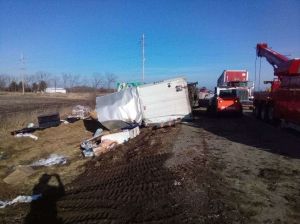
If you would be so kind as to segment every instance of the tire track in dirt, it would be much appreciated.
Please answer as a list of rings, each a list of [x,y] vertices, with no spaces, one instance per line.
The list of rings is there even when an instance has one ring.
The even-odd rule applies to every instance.
[[[126,164],[122,164],[111,169],[110,168],[104,169],[95,167],[94,170],[89,170],[89,176],[93,176],[93,179],[83,176],[76,181],[76,186],[70,186],[64,198],[58,202],[58,210],[62,211],[59,215],[62,217],[63,223],[87,223],[91,222],[116,223],[144,223],[150,220],[152,223],[167,222],[176,222],[180,213],[179,208],[173,206],[177,203],[172,199],[172,195],[176,190],[174,184],[175,176],[163,166],[165,161],[169,156],[168,152],[133,160]]]
[[[104,156],[86,163],[86,171],[82,174],[70,184],[65,187],[65,195],[56,202],[57,210],[57,223],[150,223],[154,224],[159,223],[185,223],[187,219],[182,212],[182,208],[175,199],[176,194],[181,190],[181,186],[174,184],[177,176],[164,166],[165,162],[171,155],[170,148],[171,140],[177,132],[177,127],[160,130],[145,129],[140,136],[112,152],[108,153]],[[47,222],[43,217],[43,212],[36,211],[41,222]]]

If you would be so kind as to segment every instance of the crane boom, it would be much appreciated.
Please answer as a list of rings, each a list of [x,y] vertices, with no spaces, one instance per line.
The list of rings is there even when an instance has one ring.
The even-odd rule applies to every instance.
[[[256,53],[258,57],[265,57],[269,63],[273,66],[274,70],[274,74],[275,76],[279,76],[300,75],[300,59],[290,59],[287,57],[269,48],[267,44],[265,43],[258,43],[256,49]]]

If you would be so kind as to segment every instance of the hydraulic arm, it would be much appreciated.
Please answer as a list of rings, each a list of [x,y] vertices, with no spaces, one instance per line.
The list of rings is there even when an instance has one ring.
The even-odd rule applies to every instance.
[[[279,77],[282,76],[289,76],[300,75],[300,60],[299,58],[291,59],[269,48],[267,44],[265,43],[259,43],[261,44],[257,44],[256,50],[258,58],[259,57],[265,57],[269,63],[273,66],[274,70],[274,75]]]

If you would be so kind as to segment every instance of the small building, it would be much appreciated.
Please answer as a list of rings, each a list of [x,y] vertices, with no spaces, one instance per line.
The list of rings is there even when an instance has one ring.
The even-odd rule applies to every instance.
[[[45,92],[48,93],[61,93],[66,94],[67,93],[66,89],[62,88],[55,88],[49,87],[51,88],[46,88]]]

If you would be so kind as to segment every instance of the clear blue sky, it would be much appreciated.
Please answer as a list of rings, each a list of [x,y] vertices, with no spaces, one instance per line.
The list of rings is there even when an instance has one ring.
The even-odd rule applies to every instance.
[[[26,60],[27,73],[32,73],[41,70],[58,75],[64,72],[68,72],[88,76],[95,72],[114,72],[122,81],[137,80],[141,78],[141,51],[139,41],[143,32],[146,38],[146,60],[145,69],[146,81],[152,81],[175,76],[181,74],[186,76],[189,81],[199,81],[200,86],[214,87],[217,78],[224,69],[247,69],[250,73],[250,77],[254,80],[255,45],[259,42],[267,42],[275,50],[293,57],[300,57],[300,0],[254,0],[250,1],[240,0],[209,1],[191,0],[135,0],[99,0],[73,1],[55,0],[32,1],[26,0],[0,0],[0,73],[18,74],[20,53],[24,52]],[[263,60],[262,71],[262,79],[271,79],[273,75],[272,67]]]

